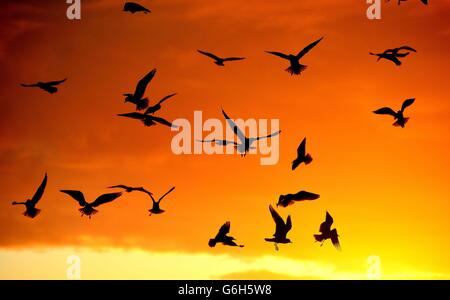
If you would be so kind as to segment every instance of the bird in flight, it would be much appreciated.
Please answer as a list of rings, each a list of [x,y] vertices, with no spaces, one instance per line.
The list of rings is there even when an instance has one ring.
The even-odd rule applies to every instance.
[[[172,192],[175,188],[176,187],[172,187],[171,189],[158,199],[158,201],[155,200],[152,194],[149,194],[150,198],[151,197],[153,205],[151,209],[149,209],[150,215],[149,213],[150,217],[152,214],[161,214],[165,211],[160,208],[160,203],[165,196]]]
[[[290,239],[287,238],[287,233],[291,230],[292,226],[291,216],[288,216],[286,221],[285,223],[283,219],[282,218],[272,206],[273,205],[269,205],[269,209],[276,226],[276,229],[274,234],[272,238],[265,238],[265,241],[272,242],[273,242],[275,246],[275,250],[278,251],[278,245],[276,244],[283,244],[292,243]]]
[[[34,218],[39,214],[41,210],[36,208],[36,205],[42,197],[47,183],[47,175],[46,173],[42,182],[31,199],[28,199],[24,202],[12,202],[12,205],[25,205],[26,209],[23,215],[30,218]]]
[[[331,226],[333,223],[333,219],[330,214],[326,211],[326,217],[325,221],[321,224],[319,230],[320,234],[315,234],[314,237],[316,241],[317,242],[321,242],[321,247],[326,239],[330,239],[336,249],[340,251],[341,249],[339,241],[339,236],[336,229],[331,230]]]
[[[174,96],[178,94],[175,93],[173,94],[171,94],[164,97],[156,104],[152,106],[148,107],[144,113],[145,115],[152,114],[153,114],[161,109],[161,104],[165,101]]]
[[[146,127],[147,125],[147,127],[156,125],[157,123],[170,127],[178,128],[178,126],[173,124],[170,122],[162,118],[150,115],[140,113],[136,112],[131,112],[133,113],[118,114],[118,116],[124,117],[141,120]]]
[[[266,51],[267,53],[272,54],[290,61],[290,67],[285,70],[290,73],[292,75],[297,75],[301,74],[307,67],[308,66],[300,64],[299,60],[305,55],[320,42],[323,38],[323,37],[319,39],[312,43],[307,46],[296,55],[290,54],[286,54],[278,52],[270,51]]]
[[[143,98],[147,87],[151,80],[152,80],[156,73],[156,69],[153,69],[142,78],[138,83],[135,90],[134,94],[127,93],[122,95],[126,96],[125,101],[125,103],[129,102],[135,104],[138,111],[145,109],[148,107],[148,102],[149,102],[147,98]]]
[[[90,203],[87,202],[82,192],[75,190],[61,190],[59,191],[68,195],[77,201],[82,208],[79,209],[82,215],[81,216],[87,215],[90,219],[92,215],[96,214],[99,211],[94,208],[101,205],[112,201],[116,199],[122,195],[122,192],[104,194],[100,196],[94,201]]]
[[[143,12],[144,14],[151,13],[151,11],[143,6],[137,3],[131,2],[126,2],[124,6],[123,11],[132,13],[133,14],[137,12]]]
[[[400,127],[404,128],[409,119],[409,117],[404,117],[404,111],[405,109],[413,104],[415,100],[415,98],[411,98],[404,101],[400,110],[396,112],[392,109],[388,107],[384,107],[377,110],[373,112],[373,113],[381,115],[389,115],[395,118],[395,123],[392,125],[396,127]]]
[[[428,5],[428,0],[420,0],[423,4]],[[402,4],[401,3],[401,2],[405,2],[408,0],[398,0],[398,5]],[[389,1],[391,0],[387,0]]]
[[[107,188],[119,188],[125,190],[125,192],[129,193],[135,191],[139,191],[147,194],[149,195],[153,194],[151,192],[142,187],[132,187],[124,185],[114,185],[116,186],[111,186]]]
[[[228,221],[222,225],[219,230],[216,236],[213,238],[209,240],[208,245],[211,247],[215,247],[216,243],[221,243],[226,246],[243,247],[245,246],[236,244],[235,239],[234,237],[228,235],[230,231],[230,222]]]
[[[222,58],[215,55],[211,53],[200,50],[196,50],[201,54],[204,55],[213,59],[215,64],[219,66],[225,66],[224,63],[230,61],[236,61],[246,59],[243,57],[232,57]]]
[[[381,53],[374,53],[370,52],[369,54],[378,57],[377,61],[380,61],[381,59],[385,59],[393,62],[395,65],[399,66],[403,65],[399,58],[403,58],[407,56],[412,52],[417,52],[416,50],[408,46],[403,46],[401,47],[392,49],[388,49]],[[404,52],[399,52],[401,51],[406,51]]]
[[[311,163],[313,159],[311,155],[308,153],[306,153],[306,137],[305,137],[300,144],[297,149],[297,156],[293,162],[292,163],[292,170],[294,170],[302,163],[304,163],[306,165],[310,164]]]
[[[39,82],[31,84],[19,84],[23,87],[36,87],[41,89],[51,94],[57,93],[58,89],[59,88],[55,87],[65,82],[68,79],[62,79],[64,80],[45,82]]]
[[[286,207],[292,205],[296,202],[304,201],[309,200],[315,200],[320,198],[320,195],[313,193],[312,193],[305,191],[300,191],[299,193],[293,194],[280,195],[278,200],[277,207],[279,206]]]

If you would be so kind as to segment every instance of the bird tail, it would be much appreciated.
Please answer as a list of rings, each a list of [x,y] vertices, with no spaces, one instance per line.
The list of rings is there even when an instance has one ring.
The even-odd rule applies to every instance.
[[[91,215],[95,215],[99,211],[95,209],[90,207],[82,207],[84,208],[80,208],[79,210],[82,214],[83,215],[81,216],[86,215],[90,217]]]
[[[28,209],[22,214],[25,216],[31,218],[35,218],[41,211],[40,209],[34,208],[32,209]]]
[[[310,164],[313,160],[312,156],[309,154],[308,153],[305,157],[305,163],[306,165]]]
[[[315,234],[314,237],[317,242],[322,242],[324,239],[323,235],[321,234]]]
[[[299,64],[301,65],[297,66],[291,66],[285,70],[292,75],[300,75],[305,69],[306,71],[307,66]]]
[[[395,123],[393,123],[394,128],[395,127],[400,127],[404,128],[406,124],[409,121],[409,117],[405,118],[404,119],[401,123],[398,119]]]

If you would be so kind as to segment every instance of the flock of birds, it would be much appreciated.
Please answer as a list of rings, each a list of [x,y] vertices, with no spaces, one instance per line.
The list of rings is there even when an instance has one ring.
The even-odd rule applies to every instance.
[[[159,124],[171,127],[178,127],[169,121],[154,114],[162,108],[163,103],[177,94],[175,93],[167,95],[153,105],[149,105],[149,99],[144,97],[147,87],[156,74],[156,68],[149,72],[137,83],[134,93],[125,93],[125,103],[132,103],[137,111],[121,114],[117,116],[140,120],[146,126],[151,126]],[[254,137],[247,137],[222,108],[222,113],[227,123],[232,129],[237,138],[235,141],[213,139],[209,140],[196,140],[202,143],[212,143],[222,146],[233,145],[241,156],[245,156],[253,148],[252,143],[258,140],[278,136],[282,131],[274,132],[266,136]],[[85,215],[90,218],[99,211],[95,208],[115,200],[121,196],[122,192],[108,193],[101,195],[91,202],[87,202],[82,192],[77,190],[61,190],[60,192],[77,201],[80,207],[81,216]],[[277,251],[279,244],[287,244],[292,242],[287,236],[292,227],[292,221],[290,215],[284,220],[271,204],[269,210],[275,225],[275,232],[272,237],[264,239],[268,242],[273,242]],[[266,52],[289,61],[289,67],[285,70],[292,75],[300,75],[308,67],[300,63],[301,59],[322,41],[323,37],[308,45],[295,55],[272,51]],[[336,227],[332,229],[333,217],[326,211],[325,221],[321,223],[318,234],[313,235],[316,242],[322,243],[329,239],[336,249],[340,250],[339,236]],[[152,202],[152,206],[149,210],[149,215],[164,213],[160,206],[161,201],[176,188],[171,188],[156,201],[153,193],[142,187],[133,187],[125,185],[115,185],[107,188],[120,189],[126,193],[139,192],[147,194]],[[42,211],[35,207],[43,196],[47,183],[47,173],[44,178],[33,197],[23,202],[12,202],[12,205],[24,205],[26,209],[23,214],[27,217],[34,218]],[[410,118],[404,116],[405,109],[413,104],[416,99],[412,98],[404,101],[400,110],[396,111],[388,107],[383,107],[372,112],[376,114],[392,116],[395,120],[394,126],[404,127]],[[384,59],[392,62],[397,66],[401,66],[401,60],[416,50],[408,46],[402,46],[397,48],[388,49],[383,52],[370,54],[378,57],[378,61]],[[276,206],[285,208],[301,201],[311,201],[319,199],[321,195],[302,190],[294,194],[280,195]],[[219,243],[227,246],[244,247],[244,245],[237,244],[235,238],[229,235],[231,224],[228,220],[220,228],[216,236],[208,241],[208,245],[213,248]],[[297,169],[301,164],[308,165],[313,161],[312,155],[306,152],[306,138],[304,138],[297,149],[297,156],[292,162],[292,170]],[[51,94],[58,92],[58,86],[68,79],[58,81],[40,82],[29,84],[21,84],[22,87],[32,87],[39,88]],[[244,57],[220,57],[212,53],[201,50],[197,50],[200,54],[212,59],[217,66],[224,67],[226,62],[244,60]],[[136,13],[150,13],[151,11],[138,3],[126,2],[123,9],[125,12]],[[425,5],[428,1],[421,0]],[[407,0],[398,0],[399,3]]]

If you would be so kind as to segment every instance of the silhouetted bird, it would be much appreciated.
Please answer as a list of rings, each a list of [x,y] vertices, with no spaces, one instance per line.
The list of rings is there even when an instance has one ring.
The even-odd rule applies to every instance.
[[[428,5],[428,0],[420,0],[423,4]],[[401,2],[405,2],[408,0],[398,0],[398,5],[402,4],[401,3]],[[389,1],[391,0],[387,0]]]
[[[396,112],[392,109],[388,107],[384,107],[374,111],[375,114],[386,115],[388,115],[393,116],[396,121],[393,125],[393,126],[397,127],[401,126],[400,127],[404,128],[409,119],[408,117],[404,118],[404,110],[408,107],[414,103],[415,99],[413,97],[412,99],[408,99],[403,102],[401,109],[397,112]]]
[[[408,46],[403,46],[401,47],[392,49],[388,49],[386,50],[382,53],[374,53],[370,52],[369,54],[378,57],[377,61],[384,59],[391,61],[395,63],[395,65],[399,66],[403,65],[399,58],[403,58],[407,56],[412,52],[417,52],[416,50]],[[405,52],[399,53],[403,50],[407,52]]]
[[[83,214],[80,216],[87,215],[90,219],[92,215],[97,213],[98,211],[94,208],[106,203],[110,202],[116,199],[122,195],[122,192],[116,193],[112,193],[104,194],[100,196],[94,201],[90,203],[86,202],[83,194],[81,191],[73,190],[61,190],[60,192],[64,193],[70,196],[77,201],[82,208],[78,210]]]
[[[134,94],[124,94],[125,98],[125,103],[128,102],[135,104],[138,111],[142,110],[148,107],[148,100],[147,98],[143,98],[146,90],[147,86],[156,74],[156,69],[153,69],[142,78],[138,83],[135,90]]]
[[[12,205],[25,205],[26,209],[23,215],[31,218],[35,218],[41,211],[41,210],[35,207],[38,202],[42,197],[47,183],[47,175],[46,173],[42,182],[31,199],[28,199],[24,202],[12,202]]]
[[[278,248],[277,244],[281,243],[282,244],[292,243],[291,242],[291,240],[287,238],[287,233],[291,230],[292,226],[291,216],[288,216],[286,222],[281,217],[271,205],[269,205],[269,209],[276,226],[276,229],[273,238],[265,238],[265,241],[272,242],[275,244],[275,248],[278,252]]]
[[[139,191],[145,193],[149,195],[153,194],[144,188],[142,187],[132,187],[124,185],[114,185],[116,186],[111,186],[107,188],[119,188],[123,189],[128,193],[135,191]]]
[[[57,93],[58,89],[59,88],[55,87],[65,82],[68,79],[64,79],[59,81],[43,82],[39,82],[32,84],[21,84],[22,87],[37,87],[51,94]]]
[[[289,55],[278,52],[270,51],[266,51],[267,53],[272,54],[290,61],[290,67],[285,70],[290,73],[292,75],[298,75],[308,67],[299,63],[299,60],[305,55],[320,42],[323,38],[323,37],[318,40],[312,43],[307,46],[296,55],[290,54]]]
[[[292,170],[295,170],[301,163],[305,163],[305,165],[307,165],[311,163],[313,159],[309,153],[306,153],[306,137],[305,137],[297,149],[297,155],[296,159],[292,162]]]
[[[222,225],[217,234],[215,237],[209,240],[208,245],[211,247],[216,247],[214,246],[218,243],[222,243],[224,245],[229,246],[244,247],[244,245],[240,245],[236,244],[235,239],[235,238],[228,235],[230,231],[230,223],[228,220],[226,223]]]
[[[315,200],[321,197],[320,196],[320,195],[312,193],[305,191],[300,191],[299,193],[293,194],[280,195],[279,198],[277,205],[278,206],[286,207],[291,205],[295,203],[296,202],[308,200]]]
[[[333,244],[337,250],[341,250],[340,244],[338,238],[339,236],[336,229],[331,230],[331,226],[333,223],[333,219],[330,214],[326,211],[326,218],[324,222],[320,224],[319,232],[322,234],[315,234],[314,237],[316,241],[317,242],[321,242],[321,247],[326,239],[330,239]]]
[[[149,114],[153,114],[157,111],[161,109],[161,104],[168,99],[178,94],[174,93],[164,97],[155,105],[148,107],[144,113],[145,115]]]
[[[225,140],[219,140],[215,139],[211,140],[196,140],[202,142],[217,143],[216,144],[225,146],[229,144],[233,144],[237,150],[241,155],[241,156],[245,156],[247,152],[251,149],[255,149],[256,148],[251,146],[254,142],[261,139],[273,137],[278,135],[282,131],[280,130],[270,134],[270,135],[252,138],[247,138],[244,134],[237,126],[228,116],[222,109],[222,112],[228,124],[232,129],[234,133],[238,138],[240,142],[229,141]]]
[[[131,2],[126,2],[124,6],[123,11],[132,13],[133,14],[137,12],[142,12],[146,14],[151,12],[150,10],[141,5],[137,3]]]
[[[230,61],[234,61],[246,59],[243,57],[234,57],[222,58],[215,55],[211,53],[199,50],[196,50],[200,53],[215,60],[214,63],[219,66],[224,66],[224,63]]]
[[[166,126],[175,128],[179,127],[166,120],[162,118],[150,115],[148,115],[136,112],[132,113],[118,114],[118,116],[124,117],[141,120],[145,126],[153,126],[159,123]]]
[[[158,201],[155,200],[152,194],[149,194],[152,200],[153,205],[151,209],[149,209],[150,215],[149,213],[150,217],[152,214],[160,214],[164,212],[165,211],[160,208],[160,203],[165,196],[172,192],[175,188],[176,187],[172,187],[171,189],[158,199]]]

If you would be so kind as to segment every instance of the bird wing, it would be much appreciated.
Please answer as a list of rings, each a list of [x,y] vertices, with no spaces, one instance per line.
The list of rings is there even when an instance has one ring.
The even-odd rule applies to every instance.
[[[211,53],[200,50],[197,50],[199,53],[211,58],[217,61],[219,61],[223,59]]]
[[[177,93],[173,93],[173,94],[168,95],[162,98],[158,103],[158,105],[162,104],[164,101],[176,95],[177,95]]]
[[[130,188],[130,187],[123,185],[114,185],[116,186],[111,186],[107,188],[119,188],[126,189]]]
[[[104,194],[100,196],[93,202],[91,204],[92,207],[96,207],[105,203],[111,202],[121,196],[123,194],[120,192],[116,193],[112,193]]]
[[[281,130],[277,130],[279,131],[273,132],[271,134],[264,136],[258,136],[257,138],[253,138],[258,141],[259,140],[265,139],[279,135],[281,132]]]
[[[141,98],[143,97],[148,84],[152,80],[156,73],[156,69],[153,69],[142,78],[138,83],[135,90],[134,95],[135,97],[140,99]]]
[[[326,214],[326,218],[325,222],[331,227],[331,225],[332,225],[334,221],[332,217],[327,210]]]
[[[267,51],[265,52],[282,58],[289,60],[289,55],[284,54],[280,52],[271,51]]]
[[[53,86],[58,85],[66,81],[67,79],[66,77],[65,79],[57,81],[46,82],[46,84],[51,85]]]
[[[82,192],[81,191],[73,190],[60,190],[60,192],[64,193],[70,196],[78,202],[80,206],[84,206],[83,207],[87,205],[87,203]]]
[[[153,195],[153,193],[149,191],[142,187],[138,187],[140,188],[136,188],[133,190],[138,191],[145,193],[149,195]]]
[[[326,213],[326,217],[325,221],[321,223],[319,230],[319,232],[324,233],[329,232],[332,224],[333,224],[333,219],[329,213],[327,211]]]
[[[396,113],[392,109],[388,107],[383,107],[385,108],[381,108],[373,112],[373,113],[381,115],[390,115],[394,117],[396,117]]]
[[[290,214],[287,218],[285,229],[286,233],[290,231],[292,228],[292,222]]]
[[[228,221],[222,225],[219,230],[216,236],[216,239],[222,237],[226,236],[230,231],[230,225],[231,227],[230,221]]]
[[[405,50],[415,52],[417,52],[417,50],[411,47],[407,46],[403,46],[396,49],[398,51]]]
[[[164,197],[170,193],[176,188],[174,187],[171,188],[171,189],[162,196],[159,198],[158,202],[161,202]]]
[[[225,146],[229,144],[233,144],[237,146],[238,144],[237,142],[233,141],[221,140],[214,139],[210,140],[196,140],[197,142],[208,143],[217,143],[219,145]]]
[[[415,102],[415,98],[410,98],[412,99],[408,99],[403,102],[401,110],[403,112],[406,108],[410,106]]]
[[[21,83],[20,85],[23,87],[38,87],[38,85],[36,83],[32,84],[25,84]]]
[[[399,53],[395,54],[396,58],[400,57],[401,58],[408,56],[410,53],[411,52],[406,52],[404,53]]]
[[[305,157],[306,153],[306,138],[304,138],[302,142],[300,144],[297,149],[297,158]]]
[[[269,209],[273,219],[276,225],[276,229],[274,235],[275,236],[282,234],[286,225],[283,219],[282,218],[272,206],[273,205],[269,205]]]
[[[229,58],[224,58],[223,60],[224,62],[229,61],[234,61],[243,60],[246,58],[242,57],[227,57]]]
[[[126,117],[136,119],[140,119],[140,120],[144,118],[145,116],[145,115],[140,113],[134,112],[132,113],[118,114],[118,116]]]
[[[42,182],[36,191],[34,195],[31,200],[33,204],[35,204],[42,198],[47,182],[47,174],[46,172],[44,178]]]
[[[227,115],[223,109],[222,108],[222,112],[227,121],[228,124],[232,129],[235,134],[236,135],[237,135],[241,142],[244,143],[246,138],[243,132],[238,127],[233,120],[230,119],[228,115]]]
[[[169,127],[176,126],[174,125],[170,122],[162,118],[158,117],[151,116],[150,118],[156,122],[161,123],[159,124],[165,125]]]
[[[312,43],[307,46],[302,50],[298,53],[296,57],[299,59],[303,57],[305,55],[320,42],[323,38],[322,36],[321,38]]]
[[[312,193],[305,191],[300,191],[295,195],[294,200],[315,200],[321,197],[320,196],[320,195],[313,193]]]
[[[339,241],[338,234],[336,229],[334,229],[331,231],[331,235],[330,237],[331,241],[335,247],[336,249],[340,251],[341,249],[340,243]]]

